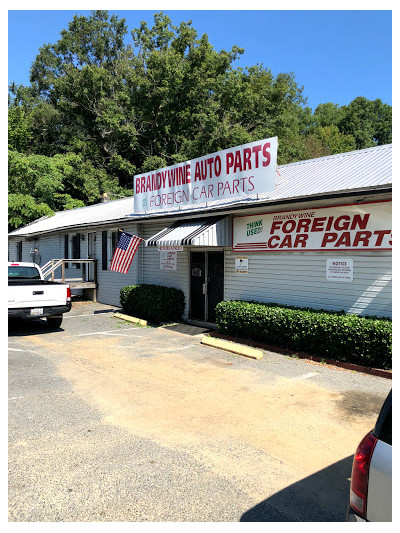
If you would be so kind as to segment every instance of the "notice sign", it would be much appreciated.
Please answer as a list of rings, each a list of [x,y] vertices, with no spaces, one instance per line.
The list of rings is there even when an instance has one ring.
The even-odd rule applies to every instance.
[[[233,252],[307,251],[334,250],[392,250],[392,223],[391,219],[392,201],[385,201],[301,210],[246,216],[238,216],[233,218]]]
[[[353,260],[351,259],[339,258],[341,259],[326,259],[326,279],[329,281],[345,282],[349,282],[353,281]]]
[[[177,208],[181,206],[197,204],[218,200],[230,200],[273,191],[275,187],[278,137],[250,143],[221,151],[147,173],[134,176],[134,211],[139,212]]]
[[[248,273],[248,257],[235,257],[235,272],[240,273]]]
[[[175,251],[162,250],[160,253],[160,269],[163,270],[170,270],[168,271],[176,270],[177,266],[177,252]]]

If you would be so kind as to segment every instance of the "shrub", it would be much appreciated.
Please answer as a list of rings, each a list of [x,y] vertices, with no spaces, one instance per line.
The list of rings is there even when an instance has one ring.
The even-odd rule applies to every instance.
[[[185,302],[183,292],[179,289],[156,285],[150,285],[144,284],[124,287],[120,290],[120,301],[124,311],[130,315],[149,320],[155,323],[174,321],[179,320],[183,314]]]
[[[268,303],[237,301],[225,301],[218,304],[216,310],[216,319],[220,332],[263,342],[283,348],[304,352],[322,357],[378,368],[391,369],[391,348],[392,324],[390,319],[371,317],[362,317],[346,313],[287,306]]]

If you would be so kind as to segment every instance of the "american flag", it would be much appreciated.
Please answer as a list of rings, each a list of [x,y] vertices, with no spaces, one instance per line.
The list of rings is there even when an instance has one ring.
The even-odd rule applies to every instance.
[[[142,239],[136,236],[123,232],[120,237],[115,251],[111,262],[110,269],[112,271],[123,273],[127,273],[129,269],[133,259],[133,257]]]

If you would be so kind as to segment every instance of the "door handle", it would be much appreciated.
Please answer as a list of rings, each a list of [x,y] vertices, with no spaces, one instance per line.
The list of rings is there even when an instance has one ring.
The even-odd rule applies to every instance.
[[[207,293],[207,282],[203,284],[202,287],[203,295],[206,295]]]

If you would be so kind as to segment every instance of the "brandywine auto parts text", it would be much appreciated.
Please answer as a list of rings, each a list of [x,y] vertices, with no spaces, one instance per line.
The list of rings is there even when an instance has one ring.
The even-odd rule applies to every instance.
[[[263,192],[274,188],[276,173],[276,162],[277,138],[259,141],[218,152],[145,174],[134,176],[135,210],[150,210],[158,207],[188,204],[210,200],[218,200]]]

